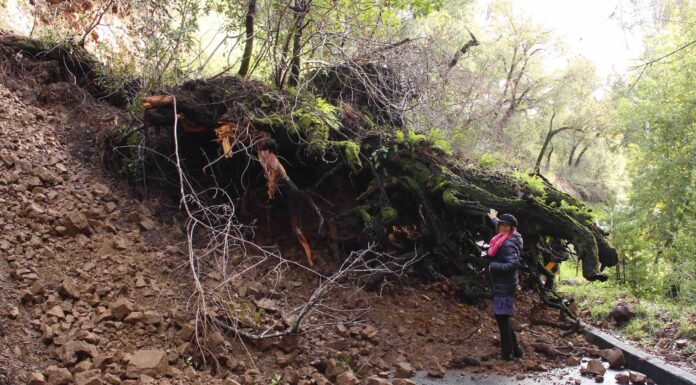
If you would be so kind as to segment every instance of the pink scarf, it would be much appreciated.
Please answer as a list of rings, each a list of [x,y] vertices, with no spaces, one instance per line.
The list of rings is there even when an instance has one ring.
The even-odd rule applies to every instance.
[[[498,234],[493,237],[489,243],[490,246],[487,253],[489,257],[495,256],[495,255],[498,251],[505,241],[511,237],[513,233],[511,232],[512,233],[503,234],[505,233]]]

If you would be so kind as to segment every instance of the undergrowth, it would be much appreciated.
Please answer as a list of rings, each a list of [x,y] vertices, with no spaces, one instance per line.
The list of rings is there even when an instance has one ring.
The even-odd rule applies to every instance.
[[[558,291],[567,296],[573,297],[578,303],[580,312],[589,309],[592,319],[604,321],[614,330],[626,338],[651,346],[661,346],[667,348],[673,348],[673,342],[678,339],[689,339],[684,351],[690,354],[696,351],[696,306],[672,302],[659,295],[640,294],[635,292],[628,286],[610,280],[606,282],[584,283],[580,285],[558,285]],[[621,326],[616,326],[609,315],[612,309],[622,301],[632,305],[637,314],[631,321]],[[574,267],[567,263],[561,265],[561,282],[567,278],[577,278]]]

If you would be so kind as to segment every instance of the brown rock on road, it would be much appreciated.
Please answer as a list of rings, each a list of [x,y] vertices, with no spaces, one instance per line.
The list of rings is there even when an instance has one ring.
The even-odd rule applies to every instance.
[[[166,358],[166,353],[161,350],[138,350],[129,358],[126,375],[131,378],[136,378],[141,375],[147,375],[153,377],[158,377],[166,374],[168,368],[168,364]]]

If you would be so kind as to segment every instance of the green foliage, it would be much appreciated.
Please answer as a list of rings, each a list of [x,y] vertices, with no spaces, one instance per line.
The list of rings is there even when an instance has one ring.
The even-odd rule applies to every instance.
[[[127,126],[121,126],[112,133],[112,138],[108,142],[120,145],[115,150],[121,157],[119,161],[120,167],[118,171],[123,177],[130,181],[138,180],[142,176],[143,164],[144,160],[139,150],[143,139],[142,135],[137,131],[131,129]]]
[[[442,130],[436,129],[431,129],[427,134],[427,138],[431,144],[432,147],[441,151],[447,155],[452,155],[452,141],[448,140],[446,134]]]
[[[343,155],[345,158],[346,162],[353,172],[358,172],[362,167],[362,162],[360,156],[360,145],[358,142],[350,141],[339,141],[331,143],[336,147],[342,149]]]
[[[515,171],[513,174],[513,178],[517,180],[520,184],[522,188],[528,189],[535,193],[540,195],[544,193],[545,189],[545,185],[543,180],[537,176],[532,175],[528,172],[523,172]]]
[[[322,98],[318,97],[310,100],[307,100],[298,108],[293,111],[291,115],[294,130],[299,134],[307,141],[307,150],[310,154],[323,157],[330,144],[330,135],[332,130],[338,131],[340,128],[340,122],[337,116],[337,107],[329,103]],[[354,147],[350,151],[354,153]]]
[[[630,93],[624,92],[619,104],[621,117],[628,129],[626,135],[631,141],[628,166],[633,185],[626,204],[617,211],[614,241],[622,257],[623,272],[622,279],[632,285],[656,287],[663,294],[676,291],[680,300],[689,304],[696,304],[696,271],[696,243],[693,232],[696,221],[696,207],[693,203],[696,199],[696,101],[696,56],[692,51],[678,52],[673,56],[648,68],[640,79],[633,79],[635,86]],[[690,41],[696,40],[696,31],[678,22],[668,23],[661,32],[647,41],[645,60],[670,52]],[[673,19],[692,18],[696,15],[696,2],[674,9]]]
[[[424,134],[420,134],[413,130],[401,131],[397,131],[395,134],[396,143],[406,145],[409,151],[413,151],[422,143],[427,143],[432,148],[440,151],[447,155],[452,155],[452,144],[446,138],[445,133],[437,129],[433,129]]]
[[[674,339],[685,338],[693,340],[696,336],[696,325],[692,322],[696,314],[696,306],[686,306],[666,300],[660,295],[648,295],[644,292],[636,291],[630,287],[609,281],[602,283],[595,283],[579,286],[559,285],[558,290],[563,294],[575,298],[578,303],[580,310],[586,309],[590,310],[592,318],[614,324],[608,315],[614,307],[621,301],[632,304],[637,314],[632,320],[617,330],[627,337],[647,344],[656,345],[661,338],[671,343]],[[569,276],[570,267],[566,262],[561,269],[561,277]]]
[[[358,213],[363,223],[363,232],[368,233],[368,234],[373,233],[376,227],[376,222],[374,218],[370,214],[367,208],[362,206],[357,208]]]
[[[483,153],[479,159],[479,165],[484,168],[492,168],[497,166],[499,162],[497,158],[496,158],[492,155],[488,153]]]
[[[397,219],[398,217],[398,211],[394,208],[390,206],[385,206],[381,208],[380,213],[383,222],[388,223],[393,221]]]

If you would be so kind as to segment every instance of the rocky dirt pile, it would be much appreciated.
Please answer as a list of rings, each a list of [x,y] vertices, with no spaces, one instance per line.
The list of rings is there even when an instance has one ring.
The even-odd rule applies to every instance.
[[[531,323],[529,314],[555,320],[557,314],[532,301],[533,295],[521,295],[516,326],[526,358],[516,362],[497,361],[497,329],[488,304],[477,307],[459,304],[450,286],[437,284],[425,286],[406,280],[377,293],[358,290],[337,291],[332,300],[336,313],[316,315],[315,328],[293,336],[252,343],[219,331],[197,330],[188,301],[193,289],[179,229],[156,200],[145,205],[131,198],[127,188],[101,171],[97,150],[99,133],[123,123],[123,112],[93,99],[81,89],[55,75],[62,70],[54,63],[36,62],[13,53],[2,58],[5,64],[0,89],[0,253],[0,383],[40,385],[90,384],[211,383],[238,384],[284,383],[297,385],[337,383],[343,385],[389,383],[388,376],[395,376],[394,385],[407,385],[415,370],[426,370],[431,376],[442,376],[448,368],[467,366],[473,371],[495,370],[504,373],[532,373],[568,364],[578,365],[580,356],[594,352],[579,335],[561,337],[559,330]],[[253,306],[245,310],[261,326],[275,313],[288,311],[290,293],[305,294],[312,292],[312,276],[301,270],[291,272],[271,287],[267,276],[242,276],[230,295],[248,299]]]

